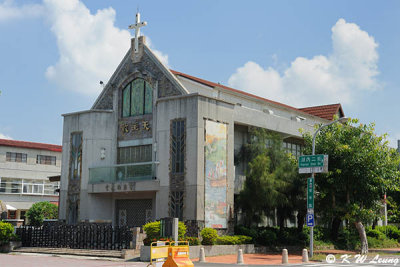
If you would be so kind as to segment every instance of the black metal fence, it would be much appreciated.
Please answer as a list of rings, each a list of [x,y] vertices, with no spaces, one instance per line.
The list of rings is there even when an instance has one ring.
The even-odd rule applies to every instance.
[[[117,250],[128,249],[130,248],[133,235],[131,230],[127,227],[112,227],[111,225],[93,224],[66,225],[64,224],[55,224],[53,225],[46,225],[41,227],[25,226],[17,228],[16,233],[20,238],[24,247],[45,247],[62,248],[85,249],[108,250]]]

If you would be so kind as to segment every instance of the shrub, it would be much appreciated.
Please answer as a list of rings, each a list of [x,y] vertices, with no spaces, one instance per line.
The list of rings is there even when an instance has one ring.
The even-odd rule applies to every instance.
[[[185,224],[183,222],[179,221],[178,226],[178,237],[179,239],[183,239],[185,237],[187,229]]]
[[[240,225],[239,226],[235,226],[235,227],[234,231],[236,235],[243,235],[247,236],[252,237],[253,240],[256,240],[259,235],[260,228],[248,228],[244,226]]]
[[[9,223],[0,221],[0,244],[6,243],[13,239],[15,236],[15,234],[13,234],[14,230],[14,227]]]
[[[150,222],[144,225],[143,228],[143,229],[146,234],[146,239],[150,239],[151,240],[156,239],[156,240],[160,238],[160,222],[158,221],[153,221],[155,222]]]
[[[353,227],[345,227],[339,232],[337,241],[335,243],[337,249],[354,250],[357,249],[360,245],[360,239],[357,230]]]
[[[152,242],[154,242],[160,239],[160,221],[153,221],[155,222],[150,222],[144,225],[143,229],[146,233],[147,237],[146,238],[146,242],[148,245]],[[179,240],[183,240],[185,236],[186,232],[186,227],[184,223],[180,221],[179,220],[178,227],[178,238]]]
[[[266,246],[271,245],[276,245],[278,241],[277,235],[275,231],[272,229],[263,229],[257,238],[257,240],[256,240],[258,244]]]
[[[218,237],[217,231],[215,229],[209,228],[203,228],[200,234],[202,238],[202,240],[201,244],[204,245],[213,245],[216,241]]]
[[[398,242],[395,240],[387,238],[376,238],[368,236],[367,235],[368,244],[370,248],[394,248],[399,246]]]
[[[369,227],[367,228],[366,229],[366,233],[367,237],[371,237],[377,239],[386,239],[386,238],[385,234],[381,232],[377,229],[373,229]]]
[[[27,211],[26,215],[29,219],[29,223],[34,226],[40,226],[43,224],[43,220],[46,219],[57,219],[58,217],[58,209],[57,205],[44,201],[45,202],[40,202],[33,204],[31,208]]]
[[[392,225],[387,225],[389,226],[377,226],[375,229],[384,234],[389,238],[394,239],[400,241],[400,231],[396,226]]]
[[[237,235],[237,239],[238,238],[240,243],[238,244],[251,244],[253,240],[253,238],[249,236],[241,235]]]
[[[235,245],[239,244],[239,238],[238,238],[235,236],[220,236],[216,238],[215,244],[220,245]]]
[[[241,235],[237,235],[233,236],[221,236],[216,239],[216,244],[221,245],[236,245],[247,244],[251,243],[252,239],[252,238],[247,236]]]
[[[186,239],[185,237],[186,241],[188,241],[190,246],[195,246],[200,245],[200,241],[198,237],[186,237]]]

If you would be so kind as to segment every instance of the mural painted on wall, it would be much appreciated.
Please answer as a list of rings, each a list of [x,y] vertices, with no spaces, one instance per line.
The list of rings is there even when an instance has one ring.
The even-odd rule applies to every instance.
[[[205,135],[205,226],[215,228],[227,228],[227,166],[226,168],[227,160],[227,125],[222,123],[206,120],[205,125],[206,132]]]

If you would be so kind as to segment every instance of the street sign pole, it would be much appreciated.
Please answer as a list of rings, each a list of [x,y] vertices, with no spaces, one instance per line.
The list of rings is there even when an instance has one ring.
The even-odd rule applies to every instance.
[[[311,226],[310,229],[310,254],[310,258],[314,257],[313,256],[313,227],[315,226]],[[317,130],[314,134],[312,142],[312,154],[314,157],[315,153],[315,143],[316,137],[319,131],[323,126],[318,129]],[[315,183],[315,181],[314,176],[315,178],[314,168],[311,175],[311,178],[313,182],[313,187]],[[314,200],[314,189],[312,193]],[[314,224],[315,222],[315,216],[314,218]],[[314,212],[314,209],[313,210]]]
[[[343,118],[340,118],[327,124],[320,126],[315,132],[313,136],[312,145],[312,156],[316,155],[315,154],[315,143],[316,137],[319,131],[323,128],[338,122],[347,121],[347,118],[345,117],[341,117]],[[310,258],[314,257],[313,256],[313,227],[315,226],[311,226],[310,229]],[[315,168],[312,168],[311,179],[312,177],[313,185],[315,184],[314,176],[315,178]],[[314,217],[313,220],[313,225],[315,225],[315,216],[312,217]],[[313,199],[314,197],[314,189],[312,193],[313,195]],[[327,158],[323,161],[326,161],[327,163]],[[313,214],[315,214],[313,208]]]
[[[313,226],[311,226],[310,229],[310,258],[314,257],[313,256]],[[314,180],[315,182],[314,177],[314,171],[311,176],[312,182],[313,180],[313,186],[314,184]],[[313,146],[313,153],[312,153],[314,156],[314,152],[315,146]],[[312,193],[313,198],[314,200],[314,189]],[[315,216],[314,218],[314,224],[315,222]],[[314,208],[313,206],[313,210],[314,212]]]

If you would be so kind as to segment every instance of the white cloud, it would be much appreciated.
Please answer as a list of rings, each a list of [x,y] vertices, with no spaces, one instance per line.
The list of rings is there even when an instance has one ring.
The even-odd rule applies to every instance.
[[[166,67],[170,68],[168,60],[169,60],[168,55],[156,49],[152,43],[151,39],[147,36],[146,37],[146,43],[148,46],[157,57]]]
[[[83,94],[94,95],[98,93],[102,89],[99,85],[100,80],[104,81],[108,80],[128,50],[130,45],[130,34],[128,30],[122,30],[114,26],[115,18],[115,10],[111,8],[99,10],[95,14],[91,14],[90,11],[84,4],[77,0],[62,1],[60,0],[44,0],[44,4],[48,12],[48,19],[51,25],[51,30],[55,34],[60,55],[58,62],[54,65],[49,67],[46,72],[46,77],[60,87],[64,89],[72,90]]]
[[[0,23],[3,22],[15,19],[25,19],[31,17],[38,17],[42,15],[43,13],[43,8],[41,5],[37,4],[30,4],[19,6],[15,5],[13,0],[6,0],[1,3],[0,4]]]
[[[9,136],[5,135],[1,133],[0,134],[0,139],[8,139],[12,140],[13,138]]]
[[[281,74],[275,69],[271,67],[264,68],[255,62],[249,61],[233,73],[228,81],[229,85],[268,98],[299,107],[313,105],[318,105],[339,102],[345,104],[352,103],[360,92],[375,90],[381,87],[376,78],[378,71],[377,64],[378,60],[377,45],[373,37],[353,23],[348,23],[343,19],[339,19],[332,29],[333,52],[329,55],[317,55],[310,59],[302,57],[296,58]]]
[[[123,58],[130,47],[131,33],[126,29],[120,29],[114,25],[116,11],[112,8],[98,10],[94,15],[80,0],[44,0],[44,5],[48,12],[48,18],[51,28],[57,39],[57,43],[60,57],[56,64],[48,67],[46,71],[46,77],[60,87],[64,89],[71,90],[88,95],[97,95],[102,89],[99,85],[100,80],[106,82],[111,76]],[[152,50],[164,64],[168,65],[168,56],[157,50]],[[150,40],[147,38],[150,47],[152,46]]]

